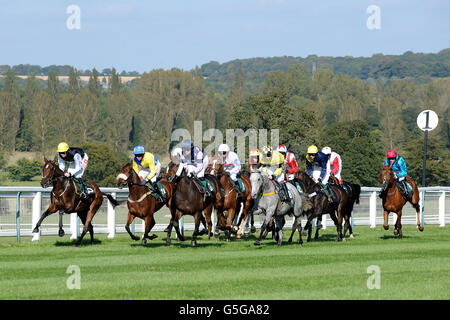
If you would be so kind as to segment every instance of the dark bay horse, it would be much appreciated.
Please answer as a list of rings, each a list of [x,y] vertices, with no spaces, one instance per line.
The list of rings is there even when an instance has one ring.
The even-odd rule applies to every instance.
[[[345,240],[342,230],[342,221],[344,216],[348,214],[349,206],[348,196],[343,189],[335,185],[329,185],[329,187],[333,189],[339,201],[338,203],[330,203],[327,196],[323,192],[322,188],[319,184],[314,182],[311,177],[309,177],[307,173],[303,171],[297,171],[297,178],[305,188],[305,192],[312,202],[313,210],[307,212],[308,221],[303,229],[308,230],[308,236],[307,241],[311,241],[312,225],[312,219],[317,218],[324,214],[329,214],[337,228],[337,232],[336,241]],[[319,230],[317,227],[314,239],[318,239],[318,234]],[[335,211],[337,211],[337,216],[336,218]]]
[[[175,176],[179,168],[179,164],[174,162],[170,162],[166,170],[167,180],[174,184],[174,191],[170,207],[172,217],[167,233],[166,245],[171,245],[171,240],[170,238],[172,226],[174,227],[179,240],[184,242],[184,238],[179,229],[179,220],[184,215],[193,215],[195,222],[195,229],[192,235],[191,246],[196,246],[197,242],[196,239],[199,234],[199,225],[202,219],[202,211],[205,211],[205,215],[208,226],[208,238],[211,237],[212,224],[211,217],[213,206],[217,208],[223,206],[223,196],[220,191],[220,186],[217,178],[211,175],[205,175],[205,179],[208,179],[214,189],[212,193],[212,197],[205,197],[192,177],[188,177],[184,168],[179,176]]]
[[[237,233],[239,239],[242,229],[242,224],[247,220],[248,212],[253,205],[253,200],[251,196],[251,184],[247,176],[241,176],[245,189],[242,195],[242,199],[238,199],[238,194],[230,177],[225,170],[223,164],[218,161],[213,161],[212,165],[207,168],[206,172],[217,177],[221,186],[224,190],[224,201],[223,207],[216,208],[217,216],[217,222],[216,233],[219,234],[217,229],[224,229],[226,240],[229,241],[231,237],[231,233]],[[225,221],[224,211],[228,213]],[[233,223],[237,217],[237,223],[233,225]],[[237,212],[239,216],[235,217]]]
[[[60,211],[59,235],[63,237],[64,233],[62,229],[62,213],[69,213],[76,212],[83,224],[83,230],[78,240],[76,241],[75,246],[79,246],[88,230],[90,234],[91,245],[94,241],[94,232],[92,224],[92,219],[102,204],[104,194],[109,199],[114,206],[119,204],[111,195],[102,193],[97,185],[91,181],[86,182],[95,192],[94,198],[90,195],[86,201],[82,201],[77,193],[73,179],[70,177],[65,177],[63,171],[56,165],[56,160],[50,161],[44,157],[43,176],[41,183],[41,187],[46,188],[53,184],[53,188],[50,196],[51,202],[48,208],[42,215],[33,230],[33,233],[39,232],[39,228],[42,222],[47,216],[56,212]]]
[[[145,221],[145,229],[143,234],[141,244],[145,245],[148,239],[153,240],[158,236],[154,234],[151,236],[148,235],[155,224],[154,214],[165,205],[170,204],[173,192],[173,185],[165,181],[161,181],[166,193],[166,197],[163,202],[159,201],[153,197],[150,188],[142,184],[138,175],[132,167],[131,162],[123,165],[122,169],[117,177],[117,182],[119,189],[128,185],[129,195],[127,202],[129,212],[125,229],[133,240],[137,241],[140,237],[133,235],[130,229],[130,225],[136,217],[138,217]]]
[[[401,219],[403,206],[405,205],[407,201],[402,195],[399,189],[392,169],[392,165],[388,166],[383,165],[383,169],[380,171],[379,180],[380,184],[382,184],[382,203],[384,211],[384,222],[383,226],[385,230],[389,230],[388,219],[389,212],[395,212],[397,215],[397,220],[394,229],[394,234],[399,236],[400,240],[403,237]],[[413,187],[413,192],[411,200],[409,201],[415,209],[417,214],[417,226],[420,232],[424,230],[420,220],[419,191],[414,180],[408,176],[406,176],[406,181]]]
[[[359,204],[360,198],[361,187],[359,184],[355,184],[347,181],[343,181],[343,185],[340,185],[338,179],[334,175],[330,175],[330,180],[329,178],[330,183],[339,186],[344,189],[347,193],[349,198],[349,202],[347,210],[343,213],[345,214],[344,218],[345,222],[344,227],[344,238],[348,229],[350,238],[353,238],[353,232],[350,220],[351,218],[351,214],[353,210],[355,204]]]

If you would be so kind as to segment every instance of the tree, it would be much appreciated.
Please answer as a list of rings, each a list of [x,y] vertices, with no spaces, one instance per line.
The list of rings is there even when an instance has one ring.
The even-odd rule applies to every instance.
[[[381,125],[384,130],[385,134],[386,145],[389,149],[393,149],[401,142],[402,142],[406,132],[406,129],[404,123],[401,118],[401,105],[396,99],[392,98],[386,98],[382,100],[382,114]]]
[[[120,92],[121,85],[121,81],[119,76],[115,68],[112,68],[109,84],[109,86],[111,94],[116,95],[118,95]]]
[[[89,78],[88,84],[88,88],[91,93],[92,94],[98,98],[100,96],[101,90],[101,86],[99,80],[99,75],[98,71],[94,68],[92,71],[92,75]]]
[[[56,71],[54,70],[53,70],[49,72],[47,83],[48,81],[47,91],[51,99],[51,107],[56,108],[58,103],[59,83],[58,75]]]
[[[72,67],[70,70],[68,82],[68,86],[67,91],[73,95],[77,95],[79,93],[81,85],[78,73],[76,69]]]
[[[41,151],[43,154],[50,146],[49,139],[52,125],[51,118],[51,99],[48,93],[44,91],[39,91],[33,98],[31,103],[33,111],[31,121],[33,149],[37,151]]]

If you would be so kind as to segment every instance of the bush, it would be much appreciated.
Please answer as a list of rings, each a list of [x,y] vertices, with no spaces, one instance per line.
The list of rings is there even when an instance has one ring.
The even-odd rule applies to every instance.
[[[41,174],[42,165],[39,161],[35,160],[29,160],[24,158],[17,161],[17,165],[10,166],[7,168],[9,179],[16,181],[30,181],[34,177]]]

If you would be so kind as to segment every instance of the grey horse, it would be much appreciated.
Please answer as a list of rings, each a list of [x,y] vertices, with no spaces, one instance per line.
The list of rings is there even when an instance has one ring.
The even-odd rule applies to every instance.
[[[297,229],[299,233],[299,245],[302,246],[301,229],[301,216],[303,213],[303,207],[302,198],[296,188],[291,184],[287,184],[287,187],[292,197],[291,203],[281,202],[279,195],[277,194],[275,186],[267,174],[257,169],[253,169],[251,173],[250,178],[252,189],[251,195],[258,203],[254,214],[265,214],[264,222],[262,224],[259,238],[255,241],[254,245],[260,245],[263,238],[267,235],[268,231],[267,227],[273,216],[274,218],[275,228],[278,235],[277,244],[281,247],[283,236],[282,229],[285,215],[294,216],[295,218],[292,228],[293,234]]]

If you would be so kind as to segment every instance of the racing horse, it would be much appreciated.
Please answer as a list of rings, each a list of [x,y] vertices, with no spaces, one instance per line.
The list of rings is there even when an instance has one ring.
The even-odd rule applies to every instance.
[[[415,209],[417,214],[417,228],[422,232],[424,228],[421,224],[420,217],[419,192],[416,184],[414,180],[408,176],[406,176],[406,180],[413,187],[413,193],[411,199],[407,201],[400,192],[392,169],[392,165],[387,166],[383,165],[383,168],[380,172],[379,177],[379,181],[382,186],[382,191],[381,195],[384,212],[384,222],[383,226],[385,230],[389,230],[388,219],[389,212],[395,212],[397,215],[397,220],[394,227],[394,234],[399,236],[401,240],[403,237],[401,220],[402,214],[402,209],[406,202],[410,202]]]
[[[308,235],[307,242],[311,241],[312,225],[312,219],[317,218],[324,214],[329,214],[337,228],[337,232],[336,241],[345,240],[342,230],[342,218],[348,214],[349,204],[348,196],[343,189],[335,185],[329,185],[329,187],[333,189],[339,201],[338,203],[330,203],[327,196],[325,195],[321,186],[317,183],[304,171],[297,171],[297,178],[305,188],[305,192],[312,202],[313,209],[307,213],[308,219],[304,229],[308,230]],[[319,228],[316,228],[316,231],[314,239],[318,239]],[[336,218],[335,211],[337,211],[337,216]]]
[[[345,213],[344,220],[345,220],[344,227],[344,233],[344,238],[348,229],[350,238],[353,238],[353,232],[350,220],[352,211],[355,204],[359,204],[360,198],[361,187],[359,184],[355,184],[347,181],[342,181],[344,184],[340,185],[338,180],[332,173],[329,180],[331,182],[329,183],[339,186],[344,189],[347,193],[349,197],[349,205],[348,209],[343,213]]]
[[[145,221],[145,227],[141,242],[144,246],[147,242],[146,238],[152,240],[157,237],[156,233],[151,236],[148,235],[155,224],[154,214],[165,205],[170,204],[173,192],[173,185],[165,181],[161,180],[166,196],[163,201],[159,201],[152,195],[153,191],[147,186],[142,184],[138,175],[132,167],[131,162],[123,165],[121,170],[117,177],[117,184],[120,189],[128,185],[129,192],[129,196],[127,200],[127,204],[129,212],[125,229],[133,240],[137,241],[139,238],[132,233],[130,229],[130,225],[136,217],[138,217]]]
[[[199,231],[199,225],[203,217],[201,212],[205,210],[205,215],[208,228],[208,239],[210,239],[212,227],[211,217],[213,206],[216,208],[223,206],[223,196],[220,191],[220,186],[218,181],[213,175],[205,175],[205,179],[209,180],[213,187],[212,197],[205,197],[197,183],[192,178],[188,177],[185,168],[181,169],[181,173],[177,176],[176,174],[179,169],[179,163],[171,161],[167,167],[166,171],[167,179],[169,182],[174,184],[174,190],[172,200],[170,205],[170,209],[172,217],[169,225],[167,229],[167,236],[166,243],[168,246],[172,243],[170,238],[172,227],[174,227],[178,238],[181,242],[185,240],[179,229],[179,220],[182,216],[187,214],[193,216],[195,221],[195,229],[192,235],[191,246],[197,246],[197,236],[202,234]]]
[[[238,199],[237,191],[229,175],[225,170],[223,164],[216,160],[214,160],[212,164],[208,166],[206,172],[217,177],[221,186],[224,188],[224,206],[217,208],[217,224],[216,231],[218,236],[218,229],[224,229],[225,231],[226,240],[230,242],[231,233],[237,233],[239,239],[243,226],[243,222],[248,218],[248,212],[253,205],[253,200],[251,196],[251,185],[247,176],[241,176],[245,189],[242,195],[242,199]],[[227,211],[227,217],[226,222],[222,211]],[[247,228],[244,230],[244,234],[248,235],[248,224],[246,224]],[[236,218],[236,212],[239,212],[238,216]],[[232,223],[237,220],[236,224]]]
[[[102,204],[103,200],[103,195],[107,197],[114,207],[119,204],[111,195],[103,193],[95,183],[87,180],[87,184],[96,192],[93,196],[89,195],[87,200],[83,201],[77,193],[74,181],[71,177],[65,177],[63,172],[56,163],[56,158],[51,161],[44,157],[44,164],[42,169],[43,177],[41,180],[41,186],[47,189],[50,185],[54,185],[50,195],[51,202],[46,211],[42,214],[32,233],[37,233],[42,222],[46,217],[58,211],[60,212],[59,231],[60,236],[64,236],[64,231],[62,228],[62,214],[76,212],[83,225],[83,231],[73,246],[79,246],[85,234],[89,231],[91,245],[94,241],[94,232],[92,224],[92,219]]]
[[[303,201],[296,187],[291,184],[287,184],[287,187],[292,197],[291,203],[281,202],[280,197],[278,196],[274,182],[269,179],[269,176],[258,169],[253,169],[250,176],[251,186],[251,195],[254,200],[259,199],[255,213],[256,214],[265,214],[265,218],[261,227],[259,238],[255,241],[254,245],[260,245],[263,238],[265,238],[269,230],[268,226],[273,217],[274,219],[275,226],[275,231],[277,235],[277,242],[278,246],[282,246],[283,233],[282,229],[284,224],[284,216],[288,214],[290,215],[294,215],[294,222],[292,226],[292,230],[293,234],[298,229],[299,237],[299,244],[301,247],[303,243],[301,235],[301,217],[303,214]]]

